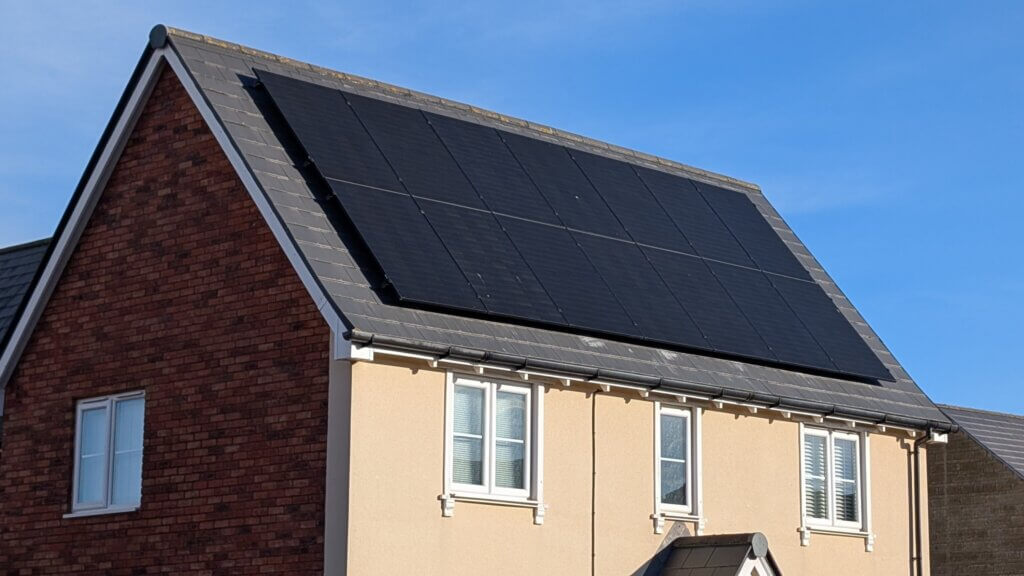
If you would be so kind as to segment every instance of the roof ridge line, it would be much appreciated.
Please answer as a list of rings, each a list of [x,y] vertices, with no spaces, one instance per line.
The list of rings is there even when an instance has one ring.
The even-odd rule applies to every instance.
[[[52,237],[44,238],[3,247],[0,247],[0,254],[4,254],[47,244],[52,240]]]
[[[947,409],[995,415],[1004,416],[1008,416],[1013,418],[1024,419],[1024,414],[1018,414],[1007,412],[1002,412],[977,408],[953,405],[940,403],[935,403],[944,413],[946,408]]]
[[[343,72],[216,38],[165,25],[164,30],[168,36],[177,36],[187,39],[241,52],[249,55],[308,70],[315,73],[385,92],[411,97],[445,107],[473,113],[507,125],[530,130],[631,157],[665,168],[679,170],[718,182],[732,185],[757,194],[763,194],[761,188],[755,183],[699,168],[655,155],[628,148],[498,112],[385,82]]]

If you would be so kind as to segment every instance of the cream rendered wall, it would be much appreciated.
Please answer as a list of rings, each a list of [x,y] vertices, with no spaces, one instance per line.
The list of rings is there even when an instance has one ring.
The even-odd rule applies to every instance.
[[[662,536],[653,533],[653,407],[652,402],[579,388],[548,387],[545,397],[544,499],[548,506],[544,525],[534,525],[531,509],[457,502],[453,518],[442,518],[439,499],[443,478],[445,372],[414,364],[356,362],[352,368],[352,390],[348,552],[348,574],[498,575],[634,575],[671,533],[669,522]],[[874,552],[866,552],[864,539],[814,533],[809,547],[800,546],[799,425],[787,420],[706,410],[703,421],[703,487],[707,534],[764,531],[785,575],[908,575],[911,542],[907,441],[880,434],[870,435]]]

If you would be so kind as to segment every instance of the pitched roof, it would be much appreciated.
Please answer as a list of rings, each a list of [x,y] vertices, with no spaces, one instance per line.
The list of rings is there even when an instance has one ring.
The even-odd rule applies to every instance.
[[[939,405],[942,411],[954,422],[959,425],[961,431],[967,435],[1004,463],[1024,480],[1024,416],[1019,415],[986,411],[970,408],[945,405]]]
[[[947,420],[918,387],[756,186],[739,180],[430,95],[318,67],[186,31],[157,27],[151,37],[154,48],[169,47],[176,53],[269,202],[324,295],[325,304],[334,308],[348,329],[345,337],[356,343],[422,352],[459,359],[651,386],[679,391],[899,425],[949,427]],[[337,199],[310,175],[300,151],[273,110],[267,95],[256,82],[257,69],[488,126],[709,183],[746,194],[894,376],[895,382],[865,383],[608,339],[394,305],[381,300],[370,279],[374,273],[359,266],[364,261],[352,230],[345,230]]]
[[[752,560],[765,563],[771,571],[772,576],[783,576],[768,548],[767,540],[762,533],[679,537],[657,555],[648,566],[643,576],[738,576],[742,567],[750,567],[748,561]],[[750,570],[742,574],[751,574]]]
[[[0,248],[0,351],[6,342],[8,334],[15,322],[29,288],[43,260],[49,243],[49,238],[24,244]]]

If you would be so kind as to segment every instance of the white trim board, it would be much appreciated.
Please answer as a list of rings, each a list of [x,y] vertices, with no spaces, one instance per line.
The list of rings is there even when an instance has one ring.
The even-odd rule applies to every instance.
[[[54,239],[52,254],[45,264],[39,280],[30,295],[23,313],[16,324],[6,347],[0,356],[0,390],[5,388],[82,234],[117,163],[160,74],[167,65],[173,71],[218,143],[308,292],[333,333],[339,337],[347,329],[310,268],[299,253],[284,224],[261,188],[222,124],[176,52],[168,45],[154,50],[143,66],[143,72],[133,87],[126,105],[115,119],[113,128],[96,163],[84,177],[85,184],[75,203],[69,207],[68,219],[58,238]]]

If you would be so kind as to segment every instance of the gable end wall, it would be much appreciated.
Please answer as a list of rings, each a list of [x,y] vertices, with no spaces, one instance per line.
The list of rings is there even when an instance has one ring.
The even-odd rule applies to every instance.
[[[1018,576],[1024,573],[1024,481],[983,447],[963,432],[951,434],[947,446],[933,446],[928,457],[930,538],[933,576]]]
[[[162,569],[177,574],[317,573],[323,569],[323,530],[328,376],[329,330],[243,186],[173,72],[164,69],[7,388],[0,480],[0,566],[17,574],[90,573],[132,574]],[[75,403],[79,399],[134,390],[146,390],[142,507],[133,513],[64,519],[70,507]]]

